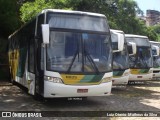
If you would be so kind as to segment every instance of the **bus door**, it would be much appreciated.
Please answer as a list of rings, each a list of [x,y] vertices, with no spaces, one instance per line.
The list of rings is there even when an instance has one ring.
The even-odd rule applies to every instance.
[[[43,55],[42,57],[43,53],[43,48],[41,48],[41,41],[40,43],[41,39],[40,41],[41,38],[39,38],[34,41],[38,41],[36,42],[35,43],[35,93],[41,94],[42,96],[44,89],[44,78],[43,80],[44,76],[44,71],[42,65],[43,67],[41,60],[42,62]]]

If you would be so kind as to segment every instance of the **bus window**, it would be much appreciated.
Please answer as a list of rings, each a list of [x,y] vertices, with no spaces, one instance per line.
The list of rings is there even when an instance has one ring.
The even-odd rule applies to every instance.
[[[29,62],[28,66],[29,72],[35,73],[34,72],[34,44],[32,43],[30,43],[29,48],[29,54],[28,55],[29,59],[28,63]]]

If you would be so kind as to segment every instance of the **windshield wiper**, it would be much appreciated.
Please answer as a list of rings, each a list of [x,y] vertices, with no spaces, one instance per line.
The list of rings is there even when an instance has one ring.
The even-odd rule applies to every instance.
[[[78,55],[79,51],[78,47],[77,50],[75,53],[70,65],[67,71],[67,73],[69,73],[75,60],[77,55]]]
[[[84,54],[88,59],[94,69],[97,74],[99,74],[99,71],[95,63],[89,53],[85,50],[84,49]]]

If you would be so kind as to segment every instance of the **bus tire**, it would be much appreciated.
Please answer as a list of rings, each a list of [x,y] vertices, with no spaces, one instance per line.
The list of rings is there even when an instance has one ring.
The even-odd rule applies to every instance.
[[[35,94],[33,96],[34,100],[39,101],[44,101],[44,97],[37,93],[35,89]]]
[[[82,97],[82,100],[87,100],[87,97]]]

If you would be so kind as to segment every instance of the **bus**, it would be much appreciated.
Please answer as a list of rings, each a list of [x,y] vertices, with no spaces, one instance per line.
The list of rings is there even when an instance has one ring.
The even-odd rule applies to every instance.
[[[101,14],[87,12],[77,11],[62,10],[50,9],[45,9],[38,15],[32,20],[11,35],[9,37],[9,58],[10,70],[13,82],[16,82],[28,88],[28,93],[36,97],[39,95],[45,98],[72,97],[102,96],[110,95],[112,86],[112,78],[113,74],[112,69],[112,56],[111,37],[108,23],[105,15]]]
[[[151,80],[153,75],[153,63],[152,54],[151,45],[147,36],[136,35],[130,34],[125,34],[125,37],[128,43],[134,42],[136,44],[137,50],[136,54],[134,55],[129,56],[129,60],[130,72],[129,81],[142,80]],[[130,48],[129,46],[128,49]]]
[[[123,42],[124,46],[122,50],[120,51],[113,51],[113,77],[112,81],[114,86],[119,86],[117,85],[123,86],[128,84],[129,74],[130,74],[129,63],[129,56],[127,48],[127,43],[125,37],[124,32],[120,30],[116,30],[110,29],[111,32],[112,44],[113,42],[112,47],[113,49],[115,44],[114,42],[116,41],[114,35],[117,33],[119,33],[123,35]]]
[[[160,51],[160,42],[150,41],[151,43],[152,48],[153,62],[153,79],[160,78],[160,53],[159,55]]]

